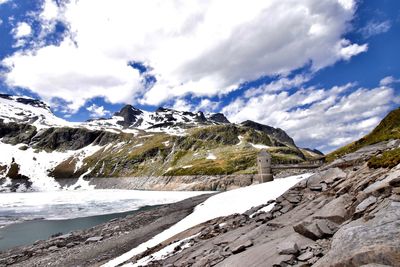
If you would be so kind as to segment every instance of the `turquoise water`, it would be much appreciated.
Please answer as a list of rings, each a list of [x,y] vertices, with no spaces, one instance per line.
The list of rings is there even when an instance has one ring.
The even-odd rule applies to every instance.
[[[52,235],[59,233],[65,234],[75,230],[87,229],[113,219],[118,218],[137,213],[138,211],[153,208],[151,207],[143,207],[142,209],[127,212],[110,214],[63,220],[38,220],[22,222],[9,225],[0,229],[0,251],[19,246],[33,244],[35,241],[47,239]]]
[[[46,239],[56,233],[66,233],[76,230],[89,228],[112,219],[134,213],[138,210],[147,207],[176,202],[197,195],[204,194],[204,192],[188,192],[148,191],[126,190],[83,190],[77,191],[73,190],[71,191],[33,192],[19,193],[0,193],[0,227],[4,226],[0,231],[0,251],[17,246],[31,244],[40,239]]]

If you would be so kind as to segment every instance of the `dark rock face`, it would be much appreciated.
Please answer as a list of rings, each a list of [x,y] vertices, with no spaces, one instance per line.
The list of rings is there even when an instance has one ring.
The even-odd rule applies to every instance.
[[[324,156],[324,155],[325,154],[320,151],[316,149],[307,148],[303,148],[303,149],[319,155]]]
[[[196,115],[196,120],[201,123],[203,123],[207,122],[207,118],[205,117],[203,112],[199,111]]]
[[[42,101],[35,99],[20,97],[16,98],[15,99],[16,102],[24,104],[29,105],[36,107],[43,108],[47,110],[50,110],[50,108],[47,104]],[[0,94],[0,98],[5,98],[3,99],[11,100],[13,99],[11,95],[4,94]]]
[[[96,145],[105,145],[118,138],[118,135],[112,133],[100,131],[91,131],[86,129],[80,128],[48,128],[33,138],[32,141],[35,145],[35,147],[50,150],[55,150],[59,149],[64,150],[68,149],[71,150],[75,150],[80,149],[91,144]]]
[[[217,123],[228,124],[231,122],[226,118],[224,114],[220,113],[215,113],[215,114],[210,115],[208,119],[212,121]]]
[[[20,166],[16,163],[14,158],[12,158],[12,162],[9,167],[8,171],[6,166],[0,166],[0,174],[5,174],[5,177],[7,177],[11,179],[11,183],[8,187],[11,192],[15,192],[20,186],[24,186],[25,188],[29,188],[32,184],[32,183],[29,178],[19,173],[20,171]],[[5,180],[4,181],[1,177],[0,180],[0,185],[2,185]],[[8,172],[7,173],[3,173],[6,171]]]
[[[13,123],[8,123],[6,124],[1,121],[0,122],[0,138],[3,138],[3,142],[15,145],[21,143],[28,144],[32,138],[36,135],[37,132],[35,127],[27,124],[19,124],[12,122]]]
[[[138,116],[144,113],[140,110],[136,108],[131,105],[127,105],[123,107],[119,112],[115,113],[115,117],[116,116],[124,117],[122,118],[125,120],[117,122],[121,125],[127,127],[132,125],[136,123],[138,120],[137,116]]]
[[[276,138],[276,139],[293,146],[295,146],[294,140],[289,136],[286,132],[279,128],[273,128],[273,127],[257,123],[253,121],[248,120],[243,122],[240,125],[255,129],[256,130],[264,132]]]

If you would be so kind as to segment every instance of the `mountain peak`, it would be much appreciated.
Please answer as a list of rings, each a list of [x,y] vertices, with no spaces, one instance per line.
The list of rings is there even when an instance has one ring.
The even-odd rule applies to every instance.
[[[253,128],[253,129],[267,133],[269,135],[271,135],[277,139],[283,141],[283,142],[292,146],[296,146],[294,140],[283,130],[279,128],[275,128],[270,126],[258,123],[250,120],[247,120],[243,122],[242,121],[241,125],[246,127]]]
[[[24,96],[14,96],[6,94],[0,94],[0,98],[1,98],[23,104],[28,105],[35,107],[42,108],[47,110],[50,111],[50,107],[45,103],[44,102],[37,99],[34,99],[30,97]]]
[[[213,121],[218,123],[229,124],[230,122],[225,116],[224,114],[220,113],[213,113],[215,114],[210,114],[208,118],[209,119]]]
[[[115,113],[115,116],[119,116],[123,118],[123,121],[119,121],[118,123],[123,126],[129,126],[137,122],[138,120],[138,116],[142,115],[143,113],[143,111],[134,107],[135,106],[129,105],[125,105],[120,111]]]

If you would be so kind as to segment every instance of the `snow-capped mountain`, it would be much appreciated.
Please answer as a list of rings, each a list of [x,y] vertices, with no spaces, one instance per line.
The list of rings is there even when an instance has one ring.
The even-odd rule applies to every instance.
[[[186,129],[199,126],[212,125],[228,124],[230,123],[226,117],[222,113],[209,114],[205,115],[200,111],[196,113],[185,111],[181,111],[160,107],[154,112],[149,112],[138,109],[130,105],[125,105],[120,111],[115,113],[113,117],[108,119],[97,119],[88,121],[82,124],[82,126],[94,129],[105,129],[110,128],[115,129],[119,129],[126,132],[133,129],[136,129],[153,132],[164,132],[169,134],[178,135],[184,134]]]
[[[4,94],[0,94],[0,119],[5,123],[14,122],[18,123],[22,123],[32,125],[39,129],[51,127],[73,126],[73,124],[67,121],[57,117],[52,113],[49,106],[43,102],[29,97],[15,96],[8,95]]]
[[[51,111],[50,107],[41,101],[26,97],[19,97],[7,95],[0,95],[0,158],[0,189],[5,186],[14,190],[20,189],[20,184],[38,190],[57,189],[59,186],[55,179],[77,179],[77,186],[85,186],[84,177],[174,176],[193,175],[249,174],[256,173],[256,159],[259,149],[268,149],[276,162],[301,162],[311,158],[310,153],[303,153],[288,134],[281,129],[249,121],[238,124],[230,123],[223,114],[208,114],[180,111],[164,108],[160,108],[153,112],[144,111],[127,104],[110,118],[92,120],[80,123],[71,123],[55,116]]]
[[[5,123],[11,122],[22,123],[32,125],[39,129],[51,127],[81,127],[93,130],[100,130],[124,132],[129,133],[135,133],[139,130],[151,132],[163,132],[174,135],[183,135],[187,129],[199,126],[226,124],[230,123],[226,117],[221,113],[209,114],[205,115],[200,111],[196,113],[184,111],[178,111],[171,109],[159,107],[155,112],[149,112],[138,109],[130,105],[126,105],[118,112],[117,112],[110,118],[93,119],[82,123],[72,123],[57,117],[53,114],[49,106],[43,102],[29,97],[15,96],[0,94],[0,119]]]

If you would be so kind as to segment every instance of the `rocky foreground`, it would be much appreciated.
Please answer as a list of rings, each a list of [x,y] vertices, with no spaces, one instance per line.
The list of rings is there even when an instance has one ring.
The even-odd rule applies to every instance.
[[[371,157],[399,146],[398,140],[366,147],[326,166],[318,173],[299,183],[273,202],[252,209],[243,214],[237,214],[226,217],[218,218],[193,228],[130,260],[133,263],[148,255],[147,266],[296,266],[316,266],[320,267],[335,266],[400,266],[400,164],[391,169],[372,169],[367,166],[367,162]],[[171,253],[160,258],[154,258],[151,254],[172,243],[178,242]],[[271,204],[275,206],[268,212],[259,211],[266,206]],[[180,243],[180,241],[197,233],[199,234]]]
[[[9,250],[4,252],[0,252],[0,266],[58,266],[62,267],[71,266],[99,266],[103,263],[124,253],[146,241],[168,228],[188,215],[193,211],[194,207],[203,202],[212,195],[208,194],[187,199],[173,204],[161,205],[151,209],[137,212],[124,218],[114,219],[107,223],[102,224],[86,230],[72,232],[68,234],[62,235],[46,240],[37,241],[34,245],[21,247]]]
[[[242,214],[235,214],[225,217],[220,217],[191,228],[132,258],[126,262],[149,266],[314,266],[322,267],[331,266],[400,266],[400,165],[390,168],[370,168],[367,163],[372,158],[379,158],[382,154],[399,148],[400,140],[383,142],[360,149],[324,166],[309,178],[300,182],[277,199],[253,208]],[[120,219],[86,230],[38,242],[32,246],[16,249],[0,254],[0,266],[97,266],[130,250],[185,217],[192,211],[194,206],[205,200],[209,196],[200,196],[176,204],[164,206]],[[152,254],[170,246],[170,252],[161,256]]]

